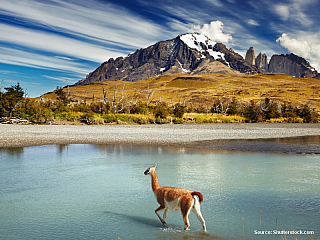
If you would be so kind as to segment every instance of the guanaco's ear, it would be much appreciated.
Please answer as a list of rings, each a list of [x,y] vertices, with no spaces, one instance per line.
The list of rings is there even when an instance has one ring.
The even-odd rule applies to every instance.
[[[155,169],[157,165],[156,163],[155,166],[153,168]]]

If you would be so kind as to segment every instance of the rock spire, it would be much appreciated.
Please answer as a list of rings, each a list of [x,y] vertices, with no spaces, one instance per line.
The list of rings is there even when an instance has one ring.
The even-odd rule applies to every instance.
[[[264,72],[268,72],[268,59],[265,53],[261,54],[261,52],[260,52],[257,57],[255,61],[255,65],[261,69],[263,73]]]
[[[245,60],[250,63],[250,64],[255,65],[255,52],[253,47],[250,47],[247,51],[246,53]]]

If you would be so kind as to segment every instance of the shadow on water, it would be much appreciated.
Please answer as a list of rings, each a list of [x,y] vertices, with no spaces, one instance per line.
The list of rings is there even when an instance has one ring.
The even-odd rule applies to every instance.
[[[118,218],[124,220],[129,220],[147,227],[151,227],[155,235],[155,239],[175,239],[194,240],[192,239],[199,240],[205,240],[209,239],[220,240],[225,240],[225,238],[219,236],[208,232],[200,231],[189,230],[185,231],[182,227],[174,224],[164,225],[157,219],[152,219],[144,217],[129,215],[117,213],[108,211],[103,212],[109,216]]]
[[[150,227],[154,227],[156,228],[162,226],[163,226],[160,222],[155,219],[151,219],[143,217],[129,215],[117,213],[109,211],[105,211],[103,212],[109,216],[111,216],[119,218],[123,220],[124,219],[128,219],[134,222],[145,225]]]

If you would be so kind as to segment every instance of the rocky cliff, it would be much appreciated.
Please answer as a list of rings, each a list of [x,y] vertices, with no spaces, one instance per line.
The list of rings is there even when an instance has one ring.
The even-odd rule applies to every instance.
[[[255,65],[255,51],[253,47],[250,47],[247,51],[246,53],[245,60],[249,62],[250,64]]]
[[[312,78],[317,76],[317,71],[312,67],[311,67],[310,63],[303,58],[291,53],[292,54],[273,55],[271,58],[269,65],[269,72],[278,73],[284,73],[297,77],[308,77]]]
[[[263,73],[264,72],[268,72],[268,59],[265,53],[264,54],[260,54],[262,53],[260,52],[255,61],[255,65],[261,69]]]
[[[303,58],[291,53],[286,55],[282,54],[283,55],[276,55],[278,54],[272,56],[269,65],[267,55],[260,52],[255,59],[255,52],[253,47],[250,47],[246,53],[246,61],[251,64],[255,64],[262,72],[281,73],[285,73],[297,77],[316,77],[318,73],[310,64],[310,63]]]
[[[259,68],[245,61],[242,56],[236,53],[231,49],[227,49],[225,45],[213,41],[201,34],[197,33],[180,35],[173,39],[159,42],[146,48],[137,50],[133,53],[124,58],[120,57],[116,59],[110,59],[99,67],[85,78],[75,84],[83,84],[100,81],[108,79],[118,79],[128,81],[144,80],[158,75],[176,73],[185,73],[189,74],[209,72],[222,72],[235,74],[241,72],[241,73],[252,74],[262,72]],[[212,64],[215,60],[223,64]]]

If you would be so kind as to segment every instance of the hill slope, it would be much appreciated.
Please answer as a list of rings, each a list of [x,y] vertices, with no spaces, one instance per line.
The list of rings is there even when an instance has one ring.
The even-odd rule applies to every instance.
[[[134,82],[129,82],[118,80],[110,80],[82,85],[69,86],[69,96],[75,101],[99,101],[103,102],[105,97],[109,99],[115,99],[117,101],[122,98],[121,102],[136,101],[147,101],[155,103],[160,101],[168,103],[175,103],[179,102],[191,105],[194,107],[211,107],[215,98],[235,98],[247,102],[253,99],[257,101],[266,97],[283,102],[288,102],[297,105],[304,104],[310,102],[312,106],[320,110],[320,80],[312,78],[295,78],[287,74],[283,74],[261,73],[263,74],[247,75],[205,74],[199,75],[177,74],[164,75]],[[53,92],[40,96],[45,99],[56,99],[57,95]],[[67,87],[63,89],[67,92]]]

